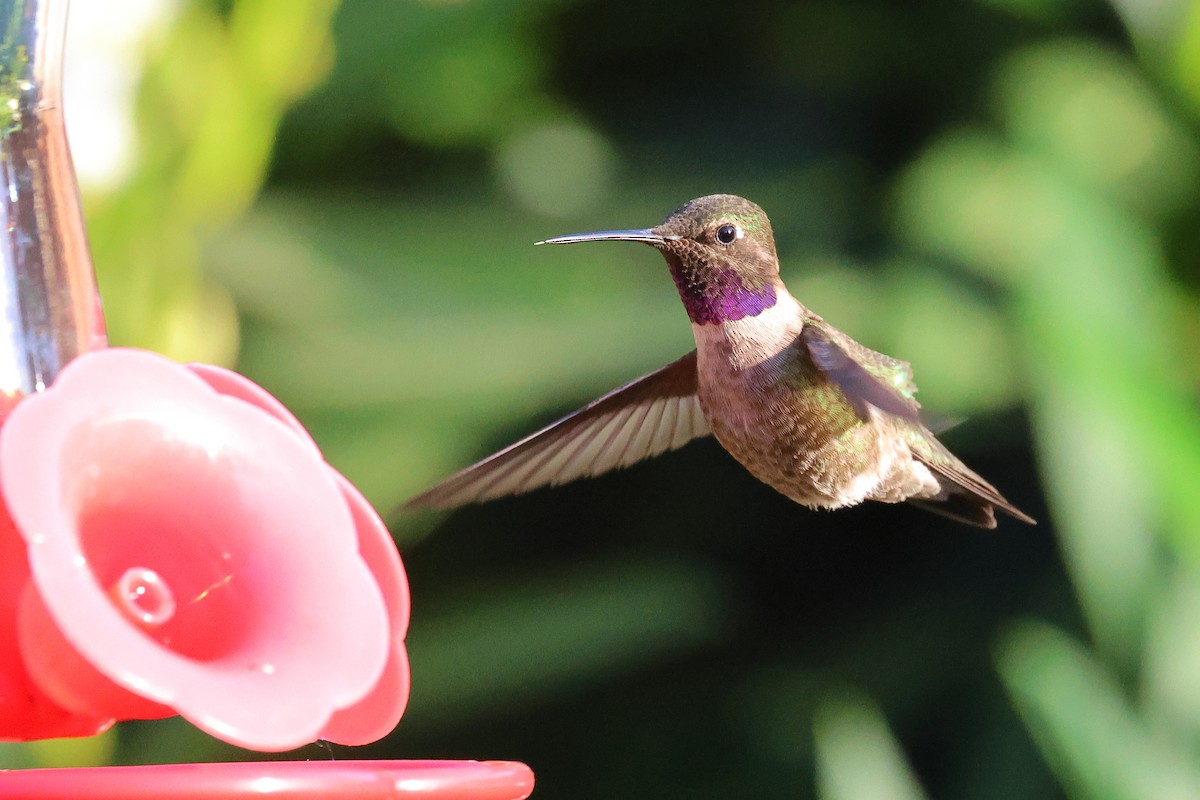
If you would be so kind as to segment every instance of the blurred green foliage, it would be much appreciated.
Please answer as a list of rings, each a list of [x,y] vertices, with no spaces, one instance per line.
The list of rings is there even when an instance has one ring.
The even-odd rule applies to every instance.
[[[313,431],[329,458],[387,512],[431,481],[693,345],[657,254],[616,245],[541,252],[529,243],[557,232],[653,224],[690,196],[729,190],[759,201],[773,217],[786,280],[805,303],[865,343],[913,362],[927,409],[970,418],[948,441],[1042,524],[985,535],[909,509],[878,506],[817,515],[772,495],[708,442],[611,477],[437,517],[389,516],[412,578],[414,695],[409,713],[391,738],[349,756],[517,758],[535,767],[541,797],[1200,798],[1200,181],[1200,1],[982,0],[960,4],[759,0],[739,5],[621,0],[347,0],[184,2],[167,39],[148,48],[139,105],[139,164],[124,185],[86,204],[113,340],[201,360],[230,360],[281,397]],[[120,763],[243,757],[174,721],[123,726],[107,743],[5,748],[5,766],[114,758]]]

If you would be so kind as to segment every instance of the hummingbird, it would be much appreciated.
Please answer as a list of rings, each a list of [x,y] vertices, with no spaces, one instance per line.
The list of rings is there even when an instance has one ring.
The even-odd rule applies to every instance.
[[[688,201],[655,227],[557,236],[537,243],[550,245],[613,240],[645,243],[662,253],[691,323],[696,348],[676,361],[620,387],[542,429],[463,470],[408,501],[408,508],[446,508],[520,493],[626,467],[710,434],[756,478],[799,504],[816,509],[839,509],[869,500],[890,503],[906,502],[974,526],[995,528],[995,508],[1026,523],[1037,524],[953,454],[935,436],[921,416],[910,364],[864,347],[800,303],[782,283],[771,223],[759,205],[735,195],[717,194]]]

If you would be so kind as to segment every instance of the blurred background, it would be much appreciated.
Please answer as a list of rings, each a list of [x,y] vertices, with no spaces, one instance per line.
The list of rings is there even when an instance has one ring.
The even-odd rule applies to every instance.
[[[532,765],[539,798],[1200,798],[1200,1],[972,0],[956,3],[838,0],[708,3],[680,0],[73,0],[65,104],[112,341],[236,367],[278,395],[310,428],[327,455],[386,514],[412,579],[412,705],[395,733],[368,749],[310,747],[291,758],[505,758]],[[536,250],[530,243],[557,233],[653,225],[685,200],[714,191],[746,195],[772,215],[785,279],[800,300],[865,344],[912,362],[927,410],[966,420],[943,439],[1041,524],[981,532],[910,508],[875,505],[825,514],[799,508],[755,481],[709,440],[615,475],[442,515],[398,511],[407,496],[578,405],[691,349],[690,328],[659,255],[631,244]],[[98,738],[0,747],[0,767],[250,758],[175,720],[123,725]]]

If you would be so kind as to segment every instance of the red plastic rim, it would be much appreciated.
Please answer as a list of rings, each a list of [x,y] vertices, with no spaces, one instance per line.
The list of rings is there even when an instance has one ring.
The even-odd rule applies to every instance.
[[[228,800],[269,796],[273,800],[312,800],[317,798],[347,800],[522,800],[532,792],[535,777],[529,767],[520,762],[415,760],[365,761],[214,763],[56,769],[0,770],[0,798],[21,798],[25,800],[145,800],[161,798],[176,800]]]

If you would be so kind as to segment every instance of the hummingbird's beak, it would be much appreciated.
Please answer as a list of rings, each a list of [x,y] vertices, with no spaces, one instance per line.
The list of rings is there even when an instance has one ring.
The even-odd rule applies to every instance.
[[[559,236],[536,242],[535,245],[552,244],[564,244],[584,242],[613,240],[618,241],[634,241],[647,243],[656,246],[676,237],[665,237],[657,233],[652,229],[630,229],[622,230],[602,231]]]

